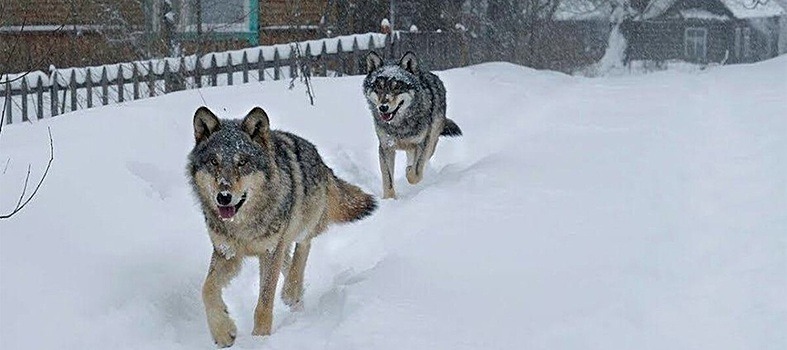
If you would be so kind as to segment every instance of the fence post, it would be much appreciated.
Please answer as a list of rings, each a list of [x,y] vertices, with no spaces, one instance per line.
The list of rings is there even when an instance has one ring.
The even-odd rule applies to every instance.
[[[228,86],[232,86],[234,82],[234,69],[233,71],[234,65],[232,60],[232,56],[230,53],[226,53],[227,56],[226,59],[225,71],[227,75],[227,84]]]
[[[108,105],[108,92],[109,94],[108,87],[109,85],[108,74],[106,66],[103,66],[102,69],[101,81],[102,97],[102,105]]]
[[[338,64],[339,62],[337,69],[337,76],[341,77],[344,76],[345,72],[345,61],[346,57],[342,44],[341,38],[337,38],[338,43],[337,44],[337,52]]]
[[[242,74],[243,84],[248,83],[248,70],[249,70],[247,54],[246,50],[244,50],[243,53],[241,63]]]
[[[77,97],[76,92],[77,94],[76,84],[77,86],[76,79],[76,69],[72,69],[71,71],[71,75],[69,81],[70,104],[71,111],[75,111],[77,108]]]
[[[394,38],[394,34],[393,32],[386,34],[386,45],[388,50],[383,50],[385,51],[383,52],[388,51],[387,52],[389,56],[387,57],[394,59],[397,57],[395,50],[397,49],[394,47],[399,45],[395,44]]]
[[[195,59],[195,66],[194,71],[195,81],[197,88],[201,88],[202,86],[202,71],[203,69],[201,61],[202,61],[200,56],[196,54],[194,55]]]
[[[164,61],[165,62],[164,66],[163,77],[165,89],[165,93],[168,93],[173,91],[172,83],[171,78],[171,74],[169,64],[169,60],[165,58]]]
[[[210,72],[210,82],[211,86],[217,86],[217,78],[218,68],[216,59],[215,54],[211,54],[210,67],[208,68]]]
[[[57,76],[57,71],[54,66],[50,66],[50,79],[51,83],[50,88],[50,105],[51,111],[50,115],[53,117],[58,115],[58,97],[59,99]]]
[[[132,62],[132,72],[133,94],[133,99],[136,100],[140,98],[139,89],[139,74],[137,64],[136,62]]]
[[[296,42],[295,44],[291,44],[290,47],[289,68],[290,78],[295,78],[298,76],[298,72],[297,61],[303,59],[303,57],[298,57],[300,54],[300,48],[299,43]]]
[[[313,57],[311,44],[307,42],[305,54],[303,55],[302,62],[302,70],[305,77],[309,77],[313,76],[312,69]]]
[[[356,37],[353,37],[352,50],[350,54],[351,59],[349,73],[351,75],[355,75],[359,74],[359,57],[358,53],[359,47]]]
[[[147,80],[148,87],[148,91],[149,97],[154,97],[155,95],[155,88],[156,90],[155,81],[155,73],[153,69],[152,59],[148,62],[148,82]]]
[[[90,69],[91,68],[86,68],[86,77],[85,84],[86,90],[87,104],[87,108],[92,108],[93,106],[92,88],[93,84],[92,79],[92,73]]]
[[[323,40],[321,46],[319,56],[319,68],[323,77],[327,77],[328,66],[327,63],[327,47],[326,42],[327,41]]]
[[[274,52],[274,80],[280,80],[280,55],[277,47],[275,47]]]
[[[22,77],[20,89],[22,100],[21,99],[22,117],[22,121],[25,122],[29,121],[28,114],[28,92],[27,77]],[[8,108],[8,106],[5,107]]]
[[[262,48],[260,48],[258,52],[257,71],[258,69],[258,81],[264,81],[265,79],[265,61]]]
[[[373,51],[376,52],[376,47],[374,41],[374,35],[369,35],[369,39],[368,44],[367,51],[363,57],[362,58],[363,62],[361,65],[363,73],[363,74],[367,74],[370,72],[367,72],[367,67],[365,59],[369,53]]]
[[[118,94],[118,102],[124,102],[124,80],[123,73],[122,64],[118,64],[118,66],[116,78]]]
[[[44,118],[43,109],[43,100],[44,84],[41,75],[39,75],[37,79],[36,87],[37,101],[37,117],[39,120]]]
[[[186,90],[188,86],[187,82],[188,72],[188,68],[185,61],[185,59],[182,55],[179,60],[179,64],[178,67],[177,72],[174,76],[174,82],[175,86],[172,88],[176,91]]]
[[[5,100],[4,104],[5,120],[6,124],[11,124],[12,118],[12,107],[11,88],[10,77],[5,84]]]

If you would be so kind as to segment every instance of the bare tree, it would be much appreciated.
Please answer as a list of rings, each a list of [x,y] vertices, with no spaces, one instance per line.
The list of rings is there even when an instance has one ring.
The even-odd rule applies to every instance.
[[[45,169],[32,191],[28,195],[32,165],[28,163],[27,171],[19,198],[16,203],[13,209],[6,213],[0,214],[0,219],[9,219],[18,213],[30,203],[36,195],[48,174],[54,159],[54,147],[51,132],[48,127],[49,144],[50,150],[50,156]],[[21,79],[25,79],[25,77],[29,72],[22,73],[17,75],[13,78],[7,79],[2,79],[5,77],[10,77],[10,74],[0,71],[0,81],[4,82],[7,88],[11,86],[11,82]],[[7,99],[0,111],[0,136],[2,136],[2,128],[5,123],[6,108],[12,108]],[[11,159],[10,158],[6,162],[6,169]],[[3,137],[0,137],[1,142]]]
[[[21,211],[34,199],[50,171],[52,163],[54,159],[54,148],[51,130],[48,129],[50,153],[50,156],[46,167],[32,191],[28,193],[30,187],[31,171],[32,165],[28,164],[27,172],[22,186],[21,193],[13,209],[7,212],[0,213],[0,219],[9,219]],[[23,79],[26,79],[32,70],[29,69],[23,72],[12,75],[8,68],[11,66],[11,59],[16,55],[21,48],[20,40],[16,40],[6,49],[7,51],[2,59],[0,59],[0,81],[8,90],[15,83]],[[13,100],[5,100],[3,106],[0,110],[0,143],[2,140],[2,134],[5,123],[6,110],[12,107]],[[23,33],[26,26],[26,20],[23,18],[18,29],[19,33]],[[0,14],[7,13],[4,4],[0,4]],[[28,64],[29,67],[39,66],[41,62],[33,62]],[[0,26],[8,22],[0,16]],[[10,156],[6,162],[4,173],[10,162]],[[61,30],[63,25],[54,29],[55,32]],[[45,58],[38,58],[42,60]]]

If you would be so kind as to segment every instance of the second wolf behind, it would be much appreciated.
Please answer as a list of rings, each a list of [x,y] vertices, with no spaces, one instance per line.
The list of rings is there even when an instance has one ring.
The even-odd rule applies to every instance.
[[[416,184],[422,180],[424,167],[433,154],[440,136],[459,136],[463,133],[456,123],[446,117],[446,90],[441,80],[434,74],[421,68],[415,54],[411,52],[405,53],[398,63],[384,65],[381,57],[374,52],[370,52],[366,60],[368,73],[363,83],[364,93],[373,117],[379,141],[379,157],[383,186],[383,198],[395,198],[396,194],[393,185],[393,179],[395,164],[395,150],[405,150],[408,158],[406,177],[409,183]]]

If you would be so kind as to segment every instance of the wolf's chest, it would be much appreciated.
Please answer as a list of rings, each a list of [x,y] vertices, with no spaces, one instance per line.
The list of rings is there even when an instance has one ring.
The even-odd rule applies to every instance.
[[[238,227],[230,230],[222,230],[224,233],[218,233],[210,232],[210,237],[215,250],[220,253],[228,259],[237,256],[259,255],[273,250],[276,246],[281,235],[277,230],[272,231],[241,227]]]
[[[382,129],[378,129],[377,132],[380,144],[389,148],[393,148],[403,150],[408,150],[414,147],[425,139],[428,129],[416,130],[413,134],[404,135],[392,134]]]

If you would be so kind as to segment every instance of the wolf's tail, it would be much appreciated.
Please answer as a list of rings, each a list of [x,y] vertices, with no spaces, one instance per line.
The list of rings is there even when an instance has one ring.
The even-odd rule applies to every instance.
[[[335,186],[329,190],[328,214],[332,222],[351,222],[359,220],[372,214],[377,209],[377,203],[373,196],[364,192],[358,187],[336,177]]]
[[[462,132],[460,128],[453,120],[446,118],[445,121],[443,129],[440,135],[441,136],[452,137],[461,136]]]

